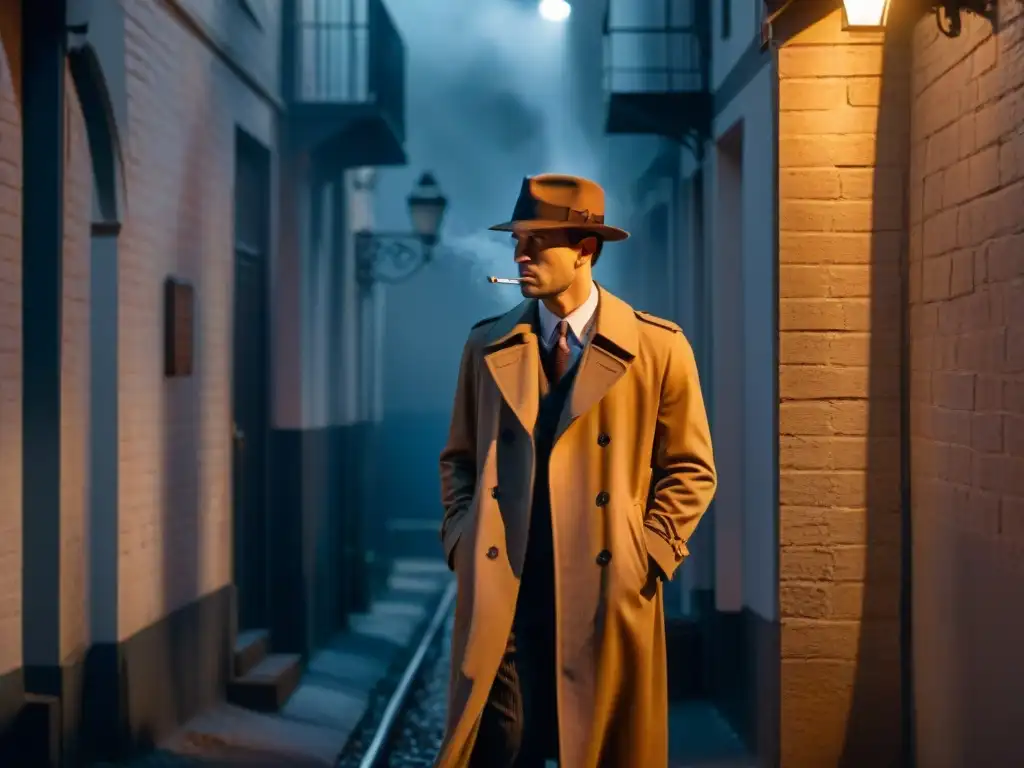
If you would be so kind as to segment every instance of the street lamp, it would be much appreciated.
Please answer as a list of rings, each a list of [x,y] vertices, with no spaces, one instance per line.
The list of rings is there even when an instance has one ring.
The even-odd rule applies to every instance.
[[[440,238],[440,231],[448,202],[434,177],[430,172],[422,174],[407,201],[413,232],[376,232],[361,229],[355,236],[357,278],[362,288],[369,290],[375,283],[396,284],[406,281],[431,261]]]
[[[571,5],[565,0],[540,0],[538,11],[542,18],[549,21],[556,22],[563,22],[567,20],[571,13]]]
[[[995,0],[933,0],[930,4],[934,11],[938,28],[946,36],[955,37],[960,34],[962,27],[962,12],[970,12],[992,21],[995,19]],[[854,30],[880,30],[885,26],[892,0],[843,0],[843,29]]]

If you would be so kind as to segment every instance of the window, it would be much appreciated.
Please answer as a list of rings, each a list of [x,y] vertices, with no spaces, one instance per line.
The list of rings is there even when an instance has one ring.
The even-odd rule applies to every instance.
[[[722,0],[721,5],[721,37],[725,39],[729,38],[731,34],[732,8],[732,0]]]

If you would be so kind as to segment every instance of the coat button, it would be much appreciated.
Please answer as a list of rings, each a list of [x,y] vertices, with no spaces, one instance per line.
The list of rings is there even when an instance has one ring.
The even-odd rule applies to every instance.
[[[506,428],[502,430],[500,437],[503,443],[509,444],[514,441],[514,432],[510,428]]]
[[[486,555],[489,559],[493,560],[497,558],[499,554],[499,551],[497,547],[492,546],[487,550]]]
[[[603,432],[598,435],[597,441],[599,446],[603,447],[607,446],[610,442],[610,436],[606,433]]]
[[[495,499],[499,499],[500,497],[500,492],[499,488],[496,486],[491,489],[491,497]]]
[[[606,566],[610,562],[612,557],[611,553],[607,550],[603,550],[597,555],[596,560],[597,564],[601,566]]]
[[[602,491],[597,494],[595,501],[597,506],[602,507],[606,506],[609,501],[609,495],[606,491]]]

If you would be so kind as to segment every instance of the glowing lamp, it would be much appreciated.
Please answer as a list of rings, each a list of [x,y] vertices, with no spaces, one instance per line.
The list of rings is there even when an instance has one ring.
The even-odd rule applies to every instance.
[[[541,0],[538,7],[538,11],[542,18],[549,21],[556,22],[564,22],[570,15],[572,10],[570,4],[565,0]]]
[[[425,172],[420,178],[417,185],[409,196],[407,202],[414,233],[428,246],[432,246],[438,242],[443,218],[447,208],[447,199],[441,192],[439,185],[433,175]]]
[[[848,29],[861,29],[878,30],[885,26],[891,0],[843,0],[844,27]]]

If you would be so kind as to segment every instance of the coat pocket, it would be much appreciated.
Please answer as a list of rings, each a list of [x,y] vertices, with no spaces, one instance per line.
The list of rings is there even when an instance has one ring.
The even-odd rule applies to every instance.
[[[629,523],[633,541],[634,561],[638,583],[642,585],[646,583],[649,573],[649,555],[647,547],[644,520],[646,505],[637,502],[632,509]]]

